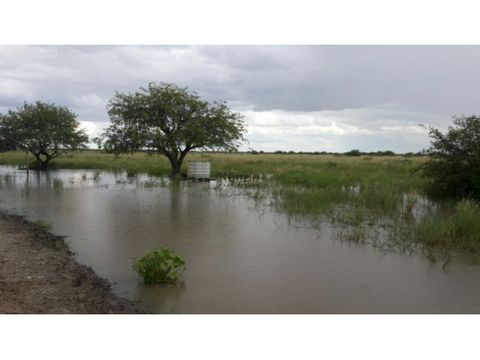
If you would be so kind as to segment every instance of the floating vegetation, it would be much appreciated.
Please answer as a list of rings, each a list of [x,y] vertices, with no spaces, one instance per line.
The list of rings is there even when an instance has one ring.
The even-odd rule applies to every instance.
[[[177,281],[181,273],[185,268],[185,260],[179,256],[174,254],[174,251],[166,248],[161,248],[158,250],[150,252],[135,262],[133,268],[143,279],[146,284],[172,284]]]

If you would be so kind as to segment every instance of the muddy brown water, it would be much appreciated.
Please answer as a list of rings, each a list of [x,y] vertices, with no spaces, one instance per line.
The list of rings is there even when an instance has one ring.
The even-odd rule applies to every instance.
[[[0,166],[0,209],[51,224],[53,232],[67,236],[67,242],[80,262],[92,267],[98,274],[112,282],[114,291],[121,296],[140,301],[150,311],[162,313],[474,313],[480,312],[480,266],[457,258],[443,271],[441,263],[433,263],[421,254],[384,253],[373,247],[338,241],[328,227],[317,229],[299,225],[267,205],[259,207],[251,198],[215,189],[216,183],[183,182],[178,186],[169,185],[168,180],[141,176],[131,179],[123,173],[65,170],[40,173],[31,172],[27,179],[26,172],[12,167]],[[133,260],[160,246],[170,247],[186,259],[187,268],[177,286],[145,285],[132,269]]]

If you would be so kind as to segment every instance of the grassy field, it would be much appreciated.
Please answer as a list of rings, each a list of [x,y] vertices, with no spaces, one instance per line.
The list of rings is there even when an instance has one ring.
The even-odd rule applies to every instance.
[[[279,180],[285,183],[317,184],[318,181],[329,181],[321,178],[325,172],[332,174],[343,173],[347,178],[357,171],[362,171],[361,176],[372,171],[372,169],[404,172],[409,170],[424,161],[424,157],[380,156],[370,157],[366,156],[354,157],[339,155],[280,154],[221,153],[191,153],[187,157],[181,169],[186,173],[187,161],[210,161],[212,165],[212,176],[223,176],[229,174],[272,174]],[[116,156],[112,154],[90,150],[67,153],[49,163],[51,168],[88,169],[125,170],[131,173],[148,173],[152,175],[168,175],[170,171],[169,164],[165,156],[154,153],[138,153]],[[14,151],[0,153],[0,164],[7,165],[23,165],[27,162],[34,163],[34,158],[30,153],[26,156],[24,152]]]
[[[191,153],[187,157],[182,169],[185,173],[188,161],[210,161],[214,178],[235,175],[254,175],[267,180],[241,182],[237,183],[257,200],[270,199],[272,206],[294,218],[320,226],[326,222],[336,225],[339,239],[362,243],[370,242],[377,246],[399,248],[404,250],[422,247],[430,252],[434,249],[473,252],[480,250],[480,209],[475,202],[467,200],[456,203],[440,203],[429,200],[425,194],[429,179],[423,178],[419,167],[426,161],[426,157],[318,155],[295,154],[203,153]],[[128,174],[147,173],[154,175],[169,175],[170,169],[166,157],[156,154],[139,153],[117,156],[96,151],[80,151],[70,153],[52,161],[51,168],[126,170]],[[20,152],[0,153],[0,164],[25,165],[25,154]],[[31,156],[26,160],[34,162]]]

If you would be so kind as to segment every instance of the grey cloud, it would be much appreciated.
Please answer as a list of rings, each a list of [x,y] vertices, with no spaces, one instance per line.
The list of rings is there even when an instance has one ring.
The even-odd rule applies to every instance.
[[[71,107],[84,122],[107,122],[106,104],[116,91],[134,91],[152,81],[172,82],[196,91],[208,100],[225,100],[238,111],[271,112],[284,111],[292,127],[301,125],[297,113],[322,112],[324,121],[336,121],[362,129],[385,129],[369,136],[348,137],[349,141],[375,146],[394,142],[398,148],[409,145],[411,150],[427,145],[425,138],[410,141],[407,134],[390,138],[387,129],[394,131],[421,123],[445,127],[453,115],[463,113],[477,113],[480,96],[476,88],[480,80],[480,46],[0,46],[0,111],[20,105],[24,101],[45,100]],[[317,134],[318,146],[335,146],[340,140],[333,135],[324,139]],[[285,134],[277,142],[299,149],[307,143],[295,137],[297,143],[292,143]],[[269,140],[253,133],[250,143],[267,144]]]
[[[480,47],[444,46],[349,46],[295,47],[268,47],[263,49],[262,57],[269,55],[273,66],[279,58],[290,66],[286,69],[272,66],[272,71],[257,72],[255,67],[242,73],[245,79],[242,84],[246,102],[255,102],[258,110],[265,110],[279,108],[289,110],[337,110],[345,108],[355,108],[370,107],[390,103],[396,103],[403,108],[413,109],[430,112],[440,112],[449,116],[461,112],[472,112],[478,109],[479,96],[475,86],[480,79]],[[256,56],[256,51],[252,51],[252,57]]]

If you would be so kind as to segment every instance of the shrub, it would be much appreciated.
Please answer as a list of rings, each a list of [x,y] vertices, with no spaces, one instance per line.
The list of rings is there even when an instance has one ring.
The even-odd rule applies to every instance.
[[[362,154],[362,152],[361,151],[357,149],[354,149],[344,153],[344,155],[349,156],[361,156]]]
[[[372,152],[368,153],[368,155],[379,156],[394,156],[396,155],[395,152],[394,152],[390,150],[385,150],[387,151],[382,151]]]
[[[157,283],[170,284],[175,283],[178,279],[182,270],[185,268],[185,263],[184,259],[174,254],[172,250],[165,248],[160,248],[159,250],[153,251],[147,254],[135,262],[133,268],[143,279],[146,284],[153,284]]]
[[[431,179],[428,189],[430,195],[441,198],[471,198],[480,199],[480,117],[476,116],[463,116],[458,118],[454,118],[454,126],[449,127],[447,133],[442,133],[439,129],[429,128],[429,135],[432,139],[432,145],[428,152],[429,160],[423,167],[424,174]]]

